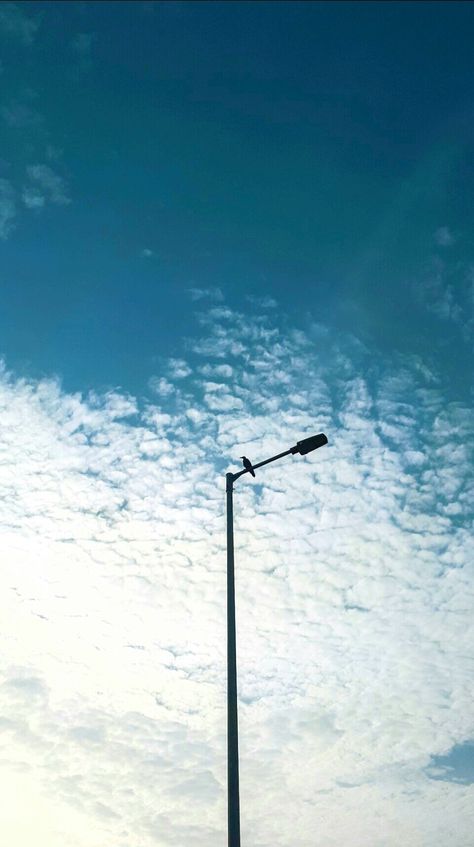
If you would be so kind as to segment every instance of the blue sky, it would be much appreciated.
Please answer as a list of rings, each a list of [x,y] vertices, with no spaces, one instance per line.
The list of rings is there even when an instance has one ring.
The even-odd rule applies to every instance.
[[[456,325],[427,308],[437,296],[429,288],[440,274],[459,308],[468,310],[468,269],[472,250],[472,6],[463,3],[387,4],[227,4],[29,3],[20,7],[30,24],[27,37],[4,26],[2,78],[3,108],[2,176],[17,194],[13,229],[3,247],[2,350],[12,365],[40,375],[58,371],[69,388],[120,385],[140,394],[157,355],[167,354],[192,327],[192,308],[185,291],[190,287],[219,287],[233,307],[248,293],[275,296],[282,313],[301,325],[310,314],[340,329],[355,330],[376,349],[416,352],[431,359],[460,393],[468,389],[457,363],[465,352]],[[21,200],[28,166],[45,165],[64,182],[64,200],[27,210]],[[435,232],[444,227],[453,235],[449,251],[436,243]]]
[[[257,461],[314,432],[326,431],[329,447],[291,465],[274,466],[239,484],[236,517],[243,838],[258,847],[314,847],[347,844],[351,847],[467,847],[473,823],[472,570],[472,396],[474,305],[472,3],[94,3],[28,2],[0,6],[0,358],[2,526],[2,614],[9,632],[0,691],[0,724],[10,751],[0,766],[1,838],[20,847],[120,847],[215,847],[225,841],[225,669],[223,473],[245,454]]]

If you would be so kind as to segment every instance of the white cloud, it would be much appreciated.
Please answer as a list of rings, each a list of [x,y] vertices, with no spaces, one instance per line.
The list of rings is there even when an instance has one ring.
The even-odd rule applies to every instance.
[[[15,171],[25,168],[24,179],[13,178],[11,184],[2,180],[0,218],[3,222],[1,237],[7,238],[12,229],[13,218],[26,210],[39,211],[48,204],[65,205],[71,203],[64,178],[48,165],[40,163],[25,164],[25,154],[29,158],[33,149],[43,149],[45,157],[51,161],[60,158],[61,152],[49,142],[49,135],[45,123],[44,116],[30,104],[39,97],[37,90],[30,86],[24,86],[19,90],[18,95],[0,108],[0,116],[12,134],[12,138],[18,149],[19,159]]]
[[[472,283],[472,271],[470,267],[462,263],[449,263],[436,256],[430,263],[423,279],[416,284],[415,293],[417,298],[427,310],[443,321],[448,321],[460,328],[463,337],[467,344],[472,344],[472,331],[474,324],[472,305],[469,295],[469,290]]]
[[[151,390],[156,393],[164,397],[171,395],[175,392],[175,387],[170,381],[163,377],[151,377],[148,384]]]
[[[278,305],[276,300],[269,296],[263,296],[247,295],[246,300],[254,306],[261,309],[275,309]]]
[[[31,186],[29,187],[25,187],[22,194],[22,199],[25,206],[30,209],[36,209],[43,208],[45,204],[45,198],[43,194],[36,188]]]
[[[30,183],[24,186],[21,192],[21,200],[25,208],[29,210],[42,210],[48,201],[57,205],[68,205],[71,201],[67,194],[64,180],[49,167],[45,165],[34,165],[26,167]],[[13,230],[18,211],[17,198],[17,192],[11,182],[0,177],[0,239],[6,240]]]
[[[192,373],[192,370],[186,362],[185,360],[181,359],[173,358],[168,359],[168,376],[172,379],[182,379],[188,376]]]
[[[26,170],[29,178],[33,184],[33,188],[25,189],[35,192],[38,197],[42,191],[42,196],[50,202],[57,205],[68,205],[71,201],[67,193],[65,182],[50,166],[42,164],[29,165]]]
[[[199,368],[199,373],[205,376],[210,377],[214,377],[231,378],[233,374],[233,368],[229,365],[224,364],[216,365],[211,365],[207,364]]]
[[[154,251],[149,248],[143,248],[140,252],[140,256],[143,258],[149,258],[155,255]]]
[[[8,237],[12,230],[14,225],[14,220],[16,216],[16,209],[15,192],[10,182],[6,179],[0,178],[0,239],[4,240]]]
[[[224,298],[222,291],[219,287],[212,287],[206,288],[192,287],[188,289],[189,295],[193,301],[205,300],[209,300],[217,302],[222,302]]]
[[[244,453],[257,462],[315,431],[327,431],[330,445],[307,457],[288,458],[236,483],[235,509],[243,844],[314,847],[314,832],[325,845],[399,846],[466,847],[473,826],[472,787],[428,778],[431,757],[472,736],[472,577],[469,524],[473,491],[468,459],[474,429],[467,408],[450,404],[416,362],[399,370],[387,367],[377,382],[364,378],[357,353],[341,339],[280,332],[268,321],[213,309],[203,321],[203,337],[193,344],[192,363],[179,359],[199,378],[175,385],[165,378],[159,404],[139,405],[119,392],[87,398],[65,394],[54,381],[30,382],[2,374],[0,399],[2,420],[2,621],[7,636],[0,701],[5,752],[1,768],[19,791],[0,830],[9,834],[25,818],[22,791],[41,809],[37,847],[176,844],[213,847],[225,841],[225,564],[224,473]],[[32,840],[25,830],[20,847]]]

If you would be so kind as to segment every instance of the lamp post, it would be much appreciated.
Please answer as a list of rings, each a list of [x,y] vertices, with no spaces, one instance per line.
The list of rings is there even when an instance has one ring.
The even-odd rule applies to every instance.
[[[304,455],[328,443],[327,437],[321,433],[300,441],[292,448],[252,466],[250,462],[244,459],[244,470],[234,474],[230,472],[226,474],[227,520],[227,723],[228,809],[228,847],[240,847],[239,759],[238,754],[238,719],[235,603],[234,554],[233,513],[233,484],[238,478],[246,473],[253,473],[256,469],[290,454]]]

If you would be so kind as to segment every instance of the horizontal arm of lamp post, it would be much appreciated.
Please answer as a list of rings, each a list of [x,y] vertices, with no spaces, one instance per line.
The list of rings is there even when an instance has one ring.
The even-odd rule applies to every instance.
[[[277,460],[287,455],[299,453],[299,454],[304,455],[328,443],[328,440],[325,434],[321,433],[320,434],[298,441],[296,445],[288,450],[283,452],[263,461],[252,465],[254,471],[255,470],[267,464]],[[243,475],[250,472],[250,470],[246,468],[241,471],[232,475],[234,481]]]

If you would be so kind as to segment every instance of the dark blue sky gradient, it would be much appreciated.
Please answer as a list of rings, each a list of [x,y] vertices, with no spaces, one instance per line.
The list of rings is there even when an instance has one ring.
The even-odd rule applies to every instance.
[[[24,216],[3,248],[1,348],[8,365],[32,374],[59,372],[67,388],[119,385],[140,393],[161,357],[177,353],[180,337],[195,331],[187,288],[219,286],[231,305],[245,305],[245,294],[271,295],[279,301],[281,319],[304,326],[311,317],[361,337],[373,351],[419,353],[442,375],[454,396],[470,391],[465,367],[466,344],[457,327],[427,311],[418,292],[440,258],[432,234],[443,225],[458,235],[450,253],[450,283],[466,298],[466,276],[473,256],[472,231],[474,79],[472,69],[474,6],[468,3],[28,3],[28,13],[42,17],[35,43],[26,49],[5,43],[3,83],[7,102],[29,99],[42,119],[21,129],[6,126],[1,155],[5,174],[20,174],[30,161],[42,161],[48,144],[62,151],[56,167],[68,181],[72,204]],[[91,52],[81,57],[70,46],[79,33],[91,34]],[[147,260],[139,255],[146,246],[156,254]]]

